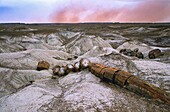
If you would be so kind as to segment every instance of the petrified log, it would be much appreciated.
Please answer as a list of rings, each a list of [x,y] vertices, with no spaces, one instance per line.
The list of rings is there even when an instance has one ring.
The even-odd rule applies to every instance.
[[[73,71],[74,70],[74,66],[71,64],[67,64],[65,67],[67,73],[69,73]]]
[[[92,63],[89,68],[90,72],[94,74],[96,76],[102,79],[106,79],[110,81],[113,81],[114,76],[116,71],[120,70],[116,68],[112,68],[105,66],[95,63]]]
[[[151,51],[150,51],[148,55],[149,58],[152,59],[158,58],[159,56],[163,55],[163,54],[160,49],[155,49]]]
[[[60,66],[55,65],[57,66],[53,67],[53,75],[56,75],[54,76],[58,75],[59,69],[60,71]]]
[[[63,66],[61,66],[58,72],[58,75],[59,77],[64,76],[68,74],[65,67]]]
[[[61,66],[56,65],[53,69],[53,77],[52,78],[56,77],[54,76],[60,76],[58,77],[64,76],[68,74],[68,70],[67,72],[66,67],[69,67],[67,66],[64,67],[64,66],[59,67]]]
[[[133,91],[146,97],[152,98],[155,99],[160,99],[160,100],[169,104],[170,104],[170,98],[168,97],[166,92],[155,86],[146,82],[147,81],[142,80],[135,76],[131,77],[127,80],[125,88],[127,88],[129,90]]]
[[[80,65],[81,69],[85,69],[89,67],[91,62],[90,61],[90,60],[83,58],[80,60]]]
[[[46,61],[40,61],[39,63],[38,61],[37,69],[38,71],[43,70],[48,70],[50,66],[50,64]]]
[[[73,72],[77,72],[80,71],[81,68],[80,63],[81,62],[76,62],[74,65],[74,66]]]
[[[155,86],[146,82],[146,81],[140,79],[136,76],[135,76],[130,73],[123,70],[122,70],[115,68],[108,67],[100,64],[95,63],[91,63],[91,64],[89,68],[90,72],[94,74],[96,76],[102,79],[107,79],[109,81],[119,85],[129,90],[146,97],[155,99],[160,100],[170,105],[170,98],[168,97],[166,92]]]

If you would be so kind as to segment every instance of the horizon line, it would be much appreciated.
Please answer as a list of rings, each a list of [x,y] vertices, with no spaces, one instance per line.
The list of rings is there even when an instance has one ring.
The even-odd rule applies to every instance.
[[[34,22],[36,23],[32,22],[5,22],[7,23],[3,22],[5,23],[0,23],[1,24],[110,24],[108,23],[113,24],[161,24],[170,23],[170,22],[57,22],[59,23],[55,22],[57,23],[53,22],[43,22],[45,23],[41,22],[40,23],[36,22],[38,23]]]

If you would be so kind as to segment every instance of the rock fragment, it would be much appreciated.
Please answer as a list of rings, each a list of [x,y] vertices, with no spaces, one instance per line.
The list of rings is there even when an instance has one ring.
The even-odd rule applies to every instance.
[[[125,55],[130,56],[134,56],[134,54],[132,50],[130,49],[121,49],[123,50],[119,51]]]
[[[50,66],[50,64],[46,61],[40,61],[39,63],[38,61],[37,69],[38,71],[43,70],[48,70]]]
[[[67,64],[65,67],[67,73],[73,72],[74,68],[75,67],[71,64]]]
[[[144,59],[144,56],[142,52],[137,52],[136,57],[141,58],[139,59]]]
[[[58,72],[58,76],[61,76],[59,77],[67,75],[67,72],[65,67],[64,66],[60,67],[60,68]]]
[[[137,53],[139,50],[138,48],[135,48],[133,51]]]
[[[73,72],[77,72],[80,71],[80,62],[76,62],[74,65],[74,69]]]
[[[88,68],[92,65],[91,64],[90,60],[86,59],[82,58],[84,59],[82,59],[78,62],[74,63],[74,65],[72,64],[68,64],[65,66],[60,66],[56,65],[53,69],[53,72],[52,79],[56,79],[56,76],[60,76],[58,77],[64,76],[70,73],[71,72],[77,72],[84,69]]]
[[[52,79],[56,79],[56,76],[60,76],[59,77],[67,75],[69,72],[66,70],[68,70],[68,66],[60,66],[56,65],[53,69],[53,72]]]
[[[122,49],[121,48],[120,53],[124,53],[126,50],[127,49]]]
[[[160,49],[153,49],[155,50],[151,50],[148,55],[149,58],[152,59],[158,58],[158,57],[162,55],[162,53]]]
[[[53,69],[53,74],[54,76],[58,75],[58,74],[60,67],[61,66],[56,65]]]
[[[80,62],[81,69],[84,69],[89,67],[91,62],[87,59],[81,59]]]
[[[122,54],[129,56],[134,56],[139,58],[142,59],[144,58],[144,56],[142,52],[141,51],[140,53],[138,48],[133,49],[135,50],[127,49],[122,49],[121,48],[120,53],[124,53]]]
[[[58,78],[55,76],[59,76],[58,75],[60,68],[61,67],[57,65],[54,67],[53,67],[52,71],[53,69],[53,74],[51,78],[54,79]]]

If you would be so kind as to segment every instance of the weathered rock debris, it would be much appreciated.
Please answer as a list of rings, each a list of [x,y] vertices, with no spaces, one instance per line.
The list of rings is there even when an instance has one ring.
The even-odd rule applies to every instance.
[[[153,49],[155,50],[151,50],[148,55],[149,58],[152,59],[158,58],[159,56],[163,55],[163,54],[160,49]]]
[[[48,70],[50,66],[50,64],[46,61],[40,61],[39,63],[38,61],[37,69],[38,71],[43,70]]]
[[[141,51],[140,53],[138,48],[133,49],[135,50],[127,49],[121,49],[120,52],[121,53],[125,54],[123,55],[131,56],[135,56],[135,57],[143,59],[144,57],[142,52]]]

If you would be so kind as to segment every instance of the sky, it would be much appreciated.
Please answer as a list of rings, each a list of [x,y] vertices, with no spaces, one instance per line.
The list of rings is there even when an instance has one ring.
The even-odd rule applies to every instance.
[[[0,0],[0,23],[9,23],[13,22],[28,23],[77,23],[82,22],[80,23],[87,22],[170,22],[170,0]]]

